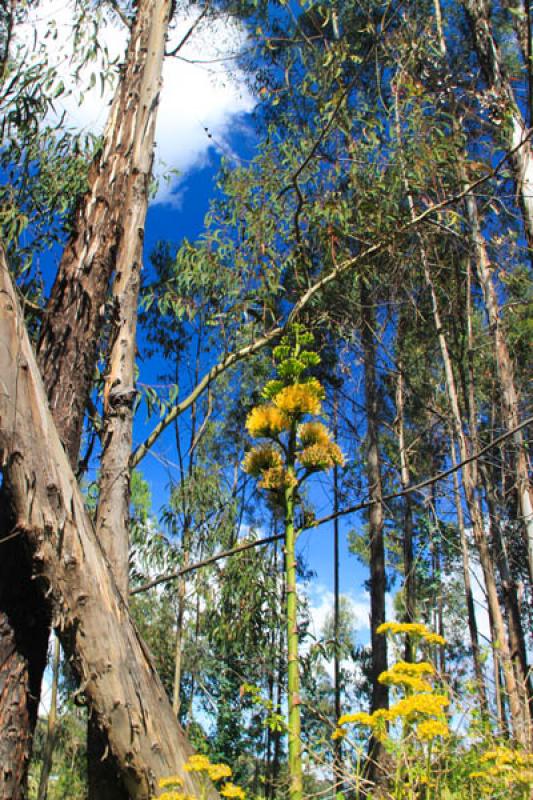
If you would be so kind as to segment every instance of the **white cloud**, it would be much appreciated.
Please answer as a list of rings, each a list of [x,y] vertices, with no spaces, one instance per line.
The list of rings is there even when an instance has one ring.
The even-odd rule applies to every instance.
[[[180,202],[174,193],[181,177],[188,171],[205,163],[213,145],[224,152],[229,152],[228,136],[242,121],[242,115],[252,110],[254,100],[245,83],[243,73],[236,67],[234,58],[245,45],[245,33],[237,22],[227,19],[198,25],[180,52],[180,58],[166,57],[156,133],[156,173],[158,177],[177,169],[181,176],[171,178],[170,183],[161,180],[157,202]],[[113,91],[109,84],[102,90],[99,77],[101,58],[95,63],[84,66],[76,83],[72,75],[76,58],[73,33],[74,18],[73,3],[68,0],[49,0],[30,12],[28,20],[17,34],[31,48],[36,40],[51,66],[56,67],[67,91],[57,100],[57,113],[65,115],[65,123],[73,128],[99,134],[104,127]],[[127,32],[123,26],[103,19],[98,34],[98,43],[102,50],[107,49],[110,59],[122,59],[127,43]],[[197,9],[190,9],[178,17],[170,33],[167,49],[172,50],[184,37],[199,13]]]

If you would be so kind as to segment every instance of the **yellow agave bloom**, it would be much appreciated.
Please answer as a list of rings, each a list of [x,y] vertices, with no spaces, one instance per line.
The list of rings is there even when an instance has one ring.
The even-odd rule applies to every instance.
[[[275,405],[280,411],[293,416],[306,414],[317,415],[321,413],[321,402],[314,383],[304,383],[300,384],[296,383],[285,387],[273,397],[273,401]]]
[[[290,422],[286,414],[279,408],[273,405],[261,405],[253,408],[249,414],[246,421],[246,427],[250,435],[255,438],[260,437],[276,436],[290,427]]]
[[[231,798],[237,798],[237,800],[245,800],[245,794],[242,788],[230,782],[228,782],[222,786],[219,792],[221,796]]]
[[[439,645],[444,646],[446,643],[446,639],[439,634],[430,632],[430,633],[424,635],[424,639],[428,644]]]
[[[344,464],[344,456],[337,444],[330,441],[326,444],[317,443],[307,447],[298,454],[298,459],[302,465],[307,469],[314,470],[324,470],[332,468],[336,464],[340,466]]]
[[[224,764],[212,764],[208,769],[208,773],[209,777],[212,781],[216,781],[225,778],[231,777],[232,771],[230,767]]]
[[[296,486],[297,484],[297,480],[293,473],[286,470],[282,467],[273,467],[263,471],[261,479],[258,483],[258,487],[270,490],[279,490]]]
[[[160,788],[165,788],[171,786],[179,785],[180,786],[184,784],[182,778],[176,775],[177,776],[171,776],[160,779],[158,784]]]
[[[438,737],[449,737],[449,730],[448,725],[444,722],[436,720],[425,720],[417,724],[416,733],[418,738],[423,741],[431,741]]]
[[[298,435],[302,446],[305,447],[318,444],[326,446],[330,443],[331,440],[330,433],[325,425],[320,422],[308,422],[299,426],[298,431]]]
[[[255,477],[259,476],[266,470],[272,468],[281,468],[283,465],[282,457],[279,451],[272,445],[268,444],[264,444],[254,448],[246,454],[242,467],[245,472]]]

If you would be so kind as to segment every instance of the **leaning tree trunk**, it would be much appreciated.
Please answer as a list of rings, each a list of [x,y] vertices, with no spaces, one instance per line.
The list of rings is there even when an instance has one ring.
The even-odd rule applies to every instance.
[[[99,335],[110,280],[126,236],[131,236],[131,206],[124,200],[132,195],[132,188],[144,180],[144,174],[139,178],[139,165],[152,161],[153,135],[166,33],[171,4],[170,0],[140,0],[132,30],[125,63],[106,128],[102,148],[95,158],[89,173],[89,186],[76,211],[73,234],[64,252],[43,320],[38,351],[39,363],[58,430],[73,466],[77,461],[84,415],[92,383],[96,361]],[[30,707],[38,700],[47,644],[47,635],[43,629],[35,635],[37,619],[29,585],[21,586],[21,598],[14,598],[5,563],[0,566],[0,620],[7,637],[22,642],[27,631],[33,630],[30,647],[19,652],[12,650],[9,668],[20,693],[17,730],[19,740],[24,739],[25,758],[5,753],[4,764],[9,765],[10,779],[4,791],[0,783],[0,800],[23,796],[27,763],[31,747],[35,716]],[[0,693],[0,739],[6,741],[8,728],[12,728],[13,703],[4,708],[5,693]],[[10,609],[15,602],[18,608],[17,629],[7,633],[13,619]],[[142,237],[144,217],[137,215],[138,236]],[[23,554],[19,554],[17,563],[22,564]],[[49,627],[45,618],[40,626]]]
[[[183,771],[183,765],[191,750],[173,714],[172,709],[146,647],[137,633],[86,511],[77,483],[55,428],[39,373],[8,271],[4,253],[0,250],[0,465],[7,509],[12,512],[13,525],[11,535],[22,542],[32,569],[33,584],[41,591],[39,608],[49,603],[53,616],[53,622],[66,656],[71,662],[80,682],[79,694],[85,697],[101,729],[105,731],[112,754],[121,767],[121,775],[132,800],[149,800],[160,778],[171,773],[182,774],[186,792],[196,794],[200,789],[195,777]],[[218,797],[210,787],[210,797]]]

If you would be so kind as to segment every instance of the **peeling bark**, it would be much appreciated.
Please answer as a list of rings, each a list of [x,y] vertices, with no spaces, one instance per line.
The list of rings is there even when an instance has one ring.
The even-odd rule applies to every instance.
[[[112,755],[121,766],[121,775],[132,800],[148,800],[154,792],[158,779],[171,773],[182,774],[186,793],[199,793],[196,777],[183,771],[184,762],[192,751],[176,720],[149,653],[134,626],[88,516],[74,476],[56,430],[8,271],[4,253],[0,251],[0,462],[7,507],[11,510],[14,522],[12,533],[24,544],[31,559],[33,584],[39,592],[42,606],[45,593],[52,611],[54,627],[80,681],[79,695],[85,696],[100,728],[106,733]],[[214,789],[209,789],[210,798],[218,797]]]

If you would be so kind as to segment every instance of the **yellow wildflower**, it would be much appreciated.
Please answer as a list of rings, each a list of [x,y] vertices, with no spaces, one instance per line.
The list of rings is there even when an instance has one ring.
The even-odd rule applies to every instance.
[[[221,796],[231,798],[237,798],[237,800],[245,800],[245,794],[243,789],[230,782],[223,785],[219,792]]]
[[[158,784],[160,788],[165,788],[169,786],[183,785],[183,781],[181,777],[174,775],[176,776],[171,776],[160,779]]]
[[[431,675],[435,674],[435,668],[431,663],[422,661],[423,662],[410,662],[398,661],[391,667],[391,671],[401,674],[416,676],[425,675]]]
[[[423,638],[428,644],[442,645],[446,645],[446,640],[440,635],[435,633],[428,629],[426,625],[422,623],[401,623],[393,621],[389,621],[381,624],[377,629],[377,634],[383,634],[390,633],[394,635],[401,634],[407,634],[411,636]]]
[[[265,444],[254,448],[247,453],[242,465],[244,472],[253,476],[258,477],[264,471],[271,468],[278,468],[282,467],[283,462],[281,454],[273,445]]]
[[[232,773],[231,768],[227,765],[219,763],[221,764],[212,764],[208,769],[208,773],[209,777],[212,781],[216,781],[225,778],[231,777]]]
[[[211,764],[211,763],[208,757],[202,754],[194,754],[189,757],[188,762],[184,765],[184,769],[188,772],[194,772],[207,771]]]
[[[182,792],[174,791],[173,790],[164,792],[155,799],[158,800],[192,800],[189,795],[187,795]]]
[[[329,441],[327,445],[317,443],[307,447],[298,454],[298,458],[300,462],[306,469],[313,470],[324,470],[332,468],[336,464],[342,466],[344,463],[344,457],[338,445]]]
[[[428,644],[445,646],[446,642],[446,639],[440,635],[436,633],[429,633],[424,635],[424,639]]]
[[[418,738],[423,741],[430,741],[437,737],[449,737],[449,730],[448,725],[444,722],[436,720],[425,720],[417,724],[416,733]]]
[[[298,427],[298,436],[303,447],[306,447],[318,444],[326,446],[330,443],[331,439],[330,434],[325,425],[320,422],[308,422]]]
[[[373,724],[372,716],[365,712],[354,712],[356,713],[342,715],[337,722],[339,726],[345,725],[351,723],[353,723],[370,726]]]
[[[378,680],[381,684],[396,686],[404,686],[418,692],[432,692],[432,686],[427,682],[417,676],[397,672],[392,669],[379,674]]]
[[[331,739],[334,740],[340,739],[346,736],[347,735],[347,731],[343,728],[341,727],[337,727],[333,732],[331,735]]]
[[[255,438],[260,437],[276,436],[283,431],[290,427],[290,421],[284,412],[275,406],[271,405],[261,405],[253,408],[249,414],[246,421],[246,427],[250,435]]]
[[[300,384],[297,383],[284,387],[279,393],[274,396],[273,401],[275,405],[280,411],[293,416],[307,414],[317,415],[321,413],[321,402],[314,385],[310,383]]]
[[[429,694],[417,694],[404,698],[390,708],[389,713],[391,719],[399,717],[410,718],[419,714],[424,714],[438,716],[442,714],[443,708],[449,704],[449,699],[444,695],[428,693]]]

